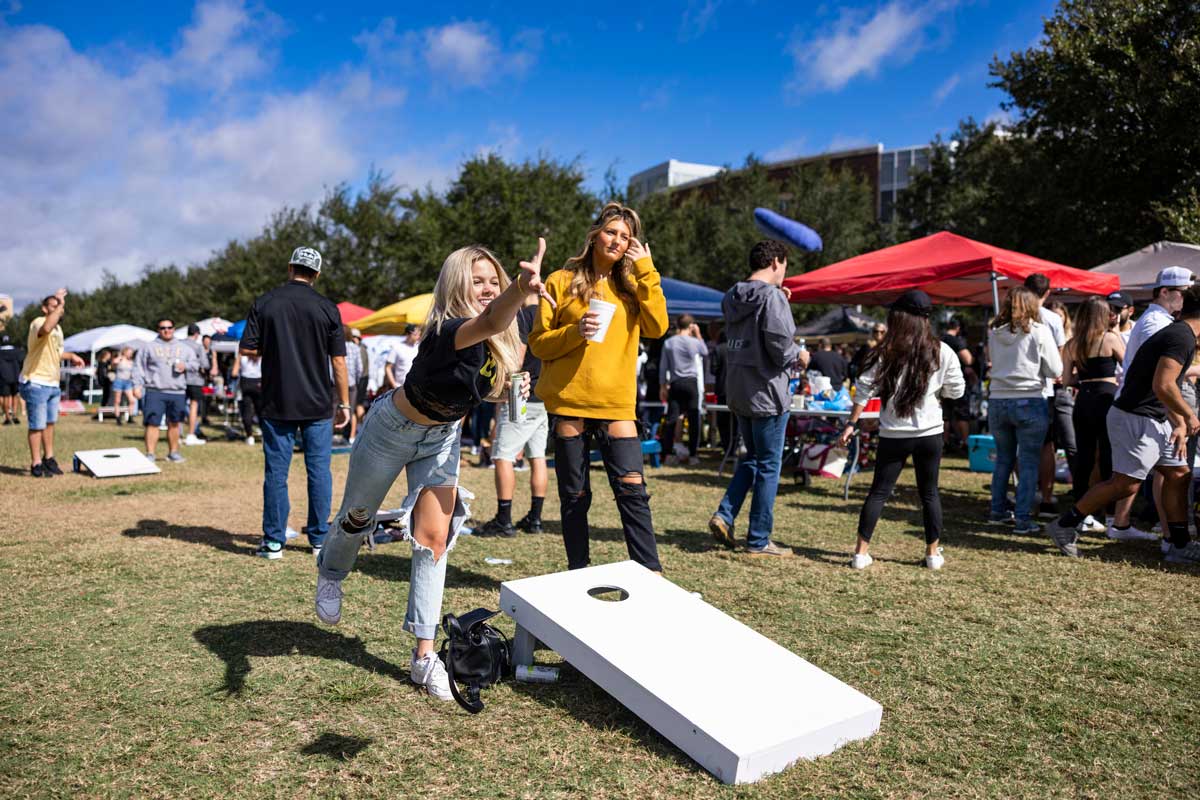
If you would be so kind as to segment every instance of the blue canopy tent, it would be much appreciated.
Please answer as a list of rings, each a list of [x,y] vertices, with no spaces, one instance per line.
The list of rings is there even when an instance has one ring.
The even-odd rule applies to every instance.
[[[721,307],[723,293],[717,290],[671,278],[663,277],[661,283],[666,300],[668,314],[672,319],[687,312],[698,320],[721,319],[723,315]]]

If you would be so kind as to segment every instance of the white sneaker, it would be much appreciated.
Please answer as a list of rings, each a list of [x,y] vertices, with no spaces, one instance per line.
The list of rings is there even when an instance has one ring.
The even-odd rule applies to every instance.
[[[945,560],[944,556],[942,554],[944,548],[939,546],[936,553],[933,555],[927,555],[925,558],[925,563],[926,567],[932,570],[939,570],[944,566]]]
[[[194,446],[203,445],[207,442],[197,437],[193,434],[189,434],[184,440],[184,444],[188,446]]]
[[[444,666],[435,652],[430,652],[423,658],[418,660],[414,649],[410,669],[410,678],[413,683],[424,687],[429,694],[438,699],[446,701],[454,699],[450,689],[448,674]]]
[[[868,567],[873,563],[873,558],[868,554],[854,554],[850,563],[850,565],[853,569],[860,570],[866,569]]]
[[[1156,541],[1160,538],[1155,534],[1144,531],[1132,526],[1126,529],[1119,529],[1114,526],[1109,526],[1106,531],[1106,534],[1109,539],[1120,541]]]
[[[298,537],[300,534],[299,532],[289,527],[287,527],[285,531],[285,540],[289,541]]]
[[[1106,524],[1095,519],[1092,515],[1088,515],[1078,527],[1079,532],[1083,532],[1097,534],[1105,533],[1108,527]]]
[[[1167,555],[1170,550],[1172,545],[1169,539],[1164,538],[1160,540],[1160,551],[1163,556]]]
[[[1162,535],[1162,527],[1161,522],[1154,524],[1151,529],[1151,532]]]
[[[315,561],[319,564],[320,556],[322,548],[321,546],[316,546],[312,548],[312,552]]]
[[[245,443],[249,446],[255,446],[255,438],[252,436],[247,436],[245,439]]]
[[[318,573],[315,600],[315,606],[317,615],[320,620],[331,625],[336,625],[340,620],[341,603],[343,595],[340,580],[328,579]]]
[[[1164,561],[1169,563],[1190,564],[1195,564],[1200,563],[1200,541],[1193,540],[1188,542],[1186,546],[1182,548],[1171,546],[1164,555]]]

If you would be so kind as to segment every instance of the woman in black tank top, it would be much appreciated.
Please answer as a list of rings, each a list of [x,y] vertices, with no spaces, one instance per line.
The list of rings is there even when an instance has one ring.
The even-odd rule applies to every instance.
[[[1077,453],[1071,467],[1075,499],[1081,498],[1090,487],[1093,470],[1099,456],[1099,481],[1107,480],[1112,475],[1112,457],[1106,422],[1107,413],[1115,398],[1118,386],[1116,375],[1117,365],[1124,360],[1124,343],[1120,336],[1110,330],[1110,310],[1104,298],[1094,296],[1088,298],[1079,308],[1076,314],[1075,335],[1067,345],[1064,359],[1069,381],[1078,387],[1073,419],[1076,437]]]

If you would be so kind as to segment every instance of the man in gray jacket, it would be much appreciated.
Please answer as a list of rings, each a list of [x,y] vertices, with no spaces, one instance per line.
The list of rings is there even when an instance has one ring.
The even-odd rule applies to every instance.
[[[788,371],[795,363],[802,368],[808,365],[808,353],[794,342],[795,327],[788,300],[791,293],[781,286],[788,265],[785,245],[768,239],[753,246],[749,258],[751,275],[727,291],[722,303],[727,337],[726,394],[747,453],[740,459],[721,503],[708,525],[716,541],[733,549],[737,545],[732,528],[748,491],[752,494],[747,544],[750,555],[792,556],[792,551],[772,543],[773,510],[780,474],[785,433],[791,406]]]
[[[140,399],[144,397],[144,417],[146,457],[152,461],[156,459],[155,450],[158,442],[160,422],[165,418],[167,424],[169,449],[168,460],[177,463],[185,461],[180,452],[180,423],[188,417],[188,406],[186,396],[186,373],[189,368],[198,369],[199,361],[193,349],[180,340],[174,339],[174,325],[172,319],[164,318],[157,323],[158,338],[142,346],[135,358],[133,376],[134,396]]]

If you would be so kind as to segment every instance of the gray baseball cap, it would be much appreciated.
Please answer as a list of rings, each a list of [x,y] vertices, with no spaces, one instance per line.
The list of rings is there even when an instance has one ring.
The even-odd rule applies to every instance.
[[[295,249],[288,263],[291,265],[301,266],[319,273],[322,265],[322,258],[320,254],[316,249],[306,246],[302,246]]]

